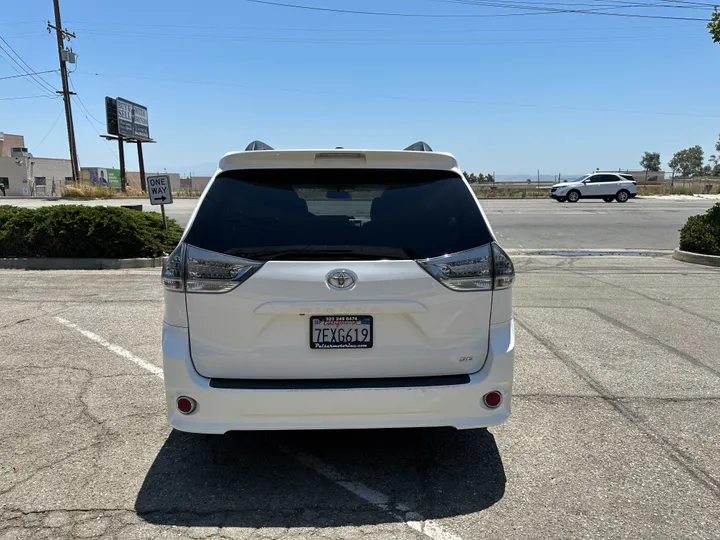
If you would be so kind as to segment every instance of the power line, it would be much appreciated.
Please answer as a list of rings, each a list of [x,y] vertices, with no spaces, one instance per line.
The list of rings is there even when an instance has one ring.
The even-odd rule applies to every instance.
[[[83,105],[80,108],[81,113],[87,121],[88,123],[96,133],[97,135],[102,136],[102,135],[95,126],[90,119]],[[111,147],[106,139],[103,139],[108,150],[112,154],[115,159],[119,160],[119,155]],[[76,101],[80,102],[77,95],[75,95]]]
[[[128,34],[127,29],[151,28],[186,29],[198,30],[205,29],[214,31],[212,35],[202,36],[211,39],[219,39],[225,37],[222,32],[250,31],[266,33],[285,32],[332,33],[388,33],[386,28],[352,28],[304,27],[266,27],[252,26],[236,27],[200,25],[154,24],[140,24],[123,25],[124,31],[119,33],[113,30],[103,31],[94,30],[100,27],[105,27],[111,23],[99,21],[84,21],[75,23],[81,25],[78,31],[100,35],[110,34],[117,35],[164,35],[139,31]],[[570,29],[566,28],[539,27],[533,28],[452,28],[452,34],[487,32],[512,32],[563,31],[572,30],[576,31],[597,30],[623,30],[632,31],[644,29],[658,29],[658,25],[651,25],[641,26],[634,25],[618,27],[590,27],[574,26]],[[400,29],[393,29],[393,34],[420,33],[424,36],[427,35],[427,29],[419,30]],[[661,28],[678,28],[682,25],[668,25]],[[192,37],[187,33],[181,34],[165,34],[187,37]]]
[[[569,106],[504,102],[480,101],[456,99],[446,99],[399,96],[375,94],[342,92],[335,92],[324,90],[303,89],[274,87],[270,88],[261,86],[226,83],[219,81],[208,82],[199,80],[182,80],[174,79],[125,75],[117,75],[101,73],[87,73],[77,72],[78,75],[85,75],[126,79],[167,82],[174,83],[218,87],[240,88],[256,90],[286,92],[316,95],[328,95],[344,97],[356,97],[393,100],[408,102],[440,103],[466,105],[499,106],[561,110],[595,112],[646,115],[703,118],[720,118],[720,115],[715,115],[658,111],[648,111]]]
[[[48,83],[42,76],[32,74],[36,71],[17,53],[17,51],[0,35],[0,40],[9,48],[25,67],[19,64],[18,64],[21,68],[24,71],[35,80],[36,80],[50,92],[54,94],[55,90],[53,86]],[[13,60],[17,65],[17,61]],[[6,54],[8,54],[6,50]]]
[[[648,9],[652,8],[667,9],[692,9],[705,11],[708,6],[694,3],[690,4],[683,2],[666,2],[660,0],[661,3],[653,2],[653,3],[623,0],[602,0],[602,3],[572,2],[568,3],[556,1],[547,2],[541,1],[520,1],[506,0],[502,1],[482,0],[429,0],[434,2],[461,5],[470,5],[514,9],[558,9],[571,11],[581,7],[590,8],[597,11],[625,8],[639,8]]]
[[[657,15],[633,13],[616,13],[607,10],[612,9],[619,9],[619,7],[609,8],[581,9],[573,9],[566,7],[559,7],[553,8],[545,6],[540,6],[525,2],[521,3],[515,3],[472,0],[438,0],[443,2],[464,5],[480,7],[489,7],[511,9],[520,9],[533,10],[537,15],[558,14],[562,13],[571,14],[583,14],[588,15],[654,19],[664,20],[693,21],[707,22],[707,18],[684,17]],[[622,6],[626,8],[639,7],[658,7],[647,4],[631,4]],[[244,0],[252,2],[265,0]],[[522,15],[528,15],[524,11]]]
[[[33,148],[33,152],[37,151],[38,149],[44,142],[56,126],[64,111],[61,111],[58,115],[57,117],[48,131],[38,144]]]
[[[22,66],[16,61],[14,59],[6,49],[0,44],[0,57],[17,73],[24,76],[28,76],[28,72],[25,70],[21,70]],[[40,84],[34,79],[32,77],[25,79],[30,83],[36,88],[44,92],[50,96],[50,92],[45,87]]]
[[[143,33],[84,32],[84,34],[99,35],[145,36],[165,39],[202,40],[237,42],[283,43],[322,44],[377,45],[458,45],[518,43],[530,44],[535,43],[589,43],[606,42],[656,41],[698,38],[697,34],[637,36],[633,35],[613,36],[582,36],[562,35],[558,37],[551,37],[527,39],[467,39],[447,39],[437,38],[433,39],[418,37],[414,39],[401,39],[359,38],[355,39],[296,37],[226,36],[222,37],[180,34]]]
[[[94,117],[87,108],[77,92],[72,80],[68,77],[69,82],[75,93],[74,97],[78,104],[82,114],[99,137],[102,135],[89,118],[93,119],[104,127],[105,123],[101,122]],[[102,138],[109,152],[113,155],[115,159],[119,160],[119,156],[117,152],[111,147],[107,140],[107,139]]]
[[[52,96],[45,94],[41,94],[43,95],[22,96],[18,97],[2,97],[1,96],[0,101],[20,100],[29,99],[41,98],[50,99],[56,99],[59,97],[57,96]]]
[[[99,124],[102,126],[105,126],[105,122],[98,120],[89,110],[85,105],[78,93],[71,78],[68,75],[68,79],[72,88],[75,93],[75,97],[79,104],[81,108],[83,108],[88,115]]]
[[[4,80],[11,79],[26,77],[33,75],[44,74],[50,73],[57,72],[57,70],[47,70],[45,71],[35,72],[31,74],[19,74],[17,75],[0,77],[0,80]]]
[[[294,4],[264,0],[243,0],[246,2],[281,7],[306,10],[348,14],[415,18],[446,19],[469,18],[486,18],[516,16],[529,15],[535,15],[535,13],[487,14],[456,15],[454,14],[418,14],[391,12],[379,12],[369,11],[351,10]]]
[[[541,7],[532,7],[516,5],[495,5],[469,2],[465,5],[473,5],[491,7],[504,7],[510,9],[529,9],[534,10],[529,12],[493,14],[416,14],[392,12],[382,12],[351,10],[294,4],[264,0],[243,0],[246,2],[287,8],[347,14],[381,16],[395,17],[445,19],[505,17],[541,15],[564,13],[637,18],[657,19],[661,20],[696,21],[707,22],[706,18],[681,17],[641,14],[617,13],[598,10],[585,10]]]

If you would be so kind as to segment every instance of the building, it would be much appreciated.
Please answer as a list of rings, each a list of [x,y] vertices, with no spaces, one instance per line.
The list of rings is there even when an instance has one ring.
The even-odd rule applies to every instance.
[[[0,156],[0,182],[5,188],[6,196],[29,196],[33,195],[48,196],[52,195],[52,187],[54,182],[56,195],[62,194],[62,186],[72,182],[72,166],[70,160],[49,158],[37,158],[28,153],[28,156],[18,156],[12,157]]]
[[[63,186],[72,183],[72,167],[70,159],[39,158],[32,155],[25,146],[24,136],[0,132],[0,185],[4,186],[6,196],[51,196],[53,192],[53,181],[55,186],[55,194],[61,195]],[[120,189],[120,170],[111,167],[82,167],[80,173],[80,182]],[[169,173],[164,172],[146,171],[146,176],[161,174],[170,176],[171,189],[175,193],[203,191],[210,180],[210,176],[182,176],[178,173]],[[137,191],[141,190],[140,172],[126,171],[127,188]]]
[[[170,177],[170,183],[173,193],[188,192],[200,192],[204,190],[211,177],[207,176],[194,176],[184,177],[177,173],[146,171],[146,176],[162,175],[166,175]],[[133,171],[126,171],[126,177],[128,184],[128,188],[139,191],[141,187],[140,173]]]
[[[12,149],[20,149],[27,152],[27,148],[25,148],[24,136],[20,135],[7,134],[0,131],[0,157],[12,157]]]
[[[72,166],[69,159],[42,158],[33,156],[25,146],[24,135],[14,135],[0,132],[0,184],[4,186],[6,196],[49,196],[53,194],[53,182],[55,186],[55,194],[62,195],[62,187],[72,180]]]

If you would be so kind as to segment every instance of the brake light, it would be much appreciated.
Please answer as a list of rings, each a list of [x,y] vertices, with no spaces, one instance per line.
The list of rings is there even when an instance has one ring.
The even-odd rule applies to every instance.
[[[209,251],[187,245],[186,264],[186,292],[191,293],[223,293],[231,291],[246,280],[261,267],[263,263],[252,261],[241,258]]]
[[[515,277],[514,266],[511,259],[501,247],[495,243],[492,244],[493,260],[493,269],[494,289],[497,290],[507,289],[513,284]]]
[[[514,280],[514,269],[511,259],[497,244],[493,243],[478,248],[450,255],[418,261],[416,262],[439,282],[450,289],[458,291],[483,291],[507,289],[511,286]]]
[[[234,289],[262,267],[263,263],[201,249],[188,245],[179,245],[168,258],[163,270],[163,284],[167,290],[191,293],[225,293]]]
[[[179,244],[168,257],[163,266],[162,277],[164,288],[171,291],[181,292],[184,291],[184,258],[185,244]]]

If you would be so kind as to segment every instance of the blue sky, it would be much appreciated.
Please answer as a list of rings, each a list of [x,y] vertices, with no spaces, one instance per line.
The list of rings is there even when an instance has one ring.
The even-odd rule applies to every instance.
[[[78,34],[71,44],[79,56],[72,82],[89,115],[75,101],[74,114],[81,166],[117,167],[117,145],[102,141],[97,134],[104,131],[104,96],[120,96],[149,106],[150,133],[159,143],[145,147],[147,169],[202,174],[226,151],[242,149],[256,137],[277,148],[317,148],[322,147],[401,148],[417,140],[426,140],[434,149],[454,153],[466,170],[501,174],[582,173],[594,168],[633,168],[644,150],[660,152],[664,163],[679,149],[699,144],[711,155],[720,130],[720,45],[712,43],[703,22],[561,13],[538,13],[537,8],[574,6],[579,9],[673,17],[709,18],[712,3],[700,0],[677,7],[667,0],[498,0],[494,2],[471,0],[288,0],[284,3],[339,9],[429,15],[434,17],[375,16],[289,8],[241,0],[125,0],[121,3],[84,0],[61,0],[64,26]],[[40,95],[42,91],[24,78],[0,80],[0,131],[25,134],[30,151],[39,156],[64,157],[68,155],[64,116],[50,129],[63,110],[61,99],[1,99]],[[44,28],[53,15],[52,0],[27,0],[2,11],[0,36],[36,71],[57,69],[56,41]],[[15,75],[6,54],[0,50],[0,78]],[[136,151],[126,146],[128,168],[137,170]],[[41,75],[54,87],[61,87],[58,74]],[[511,7],[489,7],[490,2]]]

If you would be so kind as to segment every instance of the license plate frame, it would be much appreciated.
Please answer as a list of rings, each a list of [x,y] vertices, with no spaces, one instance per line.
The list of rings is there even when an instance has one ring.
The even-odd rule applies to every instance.
[[[374,321],[372,316],[366,315],[320,315],[309,317],[309,345],[312,350],[321,350],[328,349],[332,350],[345,349],[369,349],[373,347],[374,341]],[[340,327],[347,327],[351,329],[356,326],[366,326],[369,333],[369,339],[366,341],[361,341],[355,340],[350,342],[338,340],[330,343],[316,339],[316,330],[328,330],[331,334],[334,325],[338,338],[342,335],[347,335],[340,332]]]

